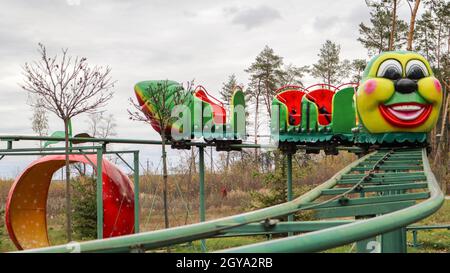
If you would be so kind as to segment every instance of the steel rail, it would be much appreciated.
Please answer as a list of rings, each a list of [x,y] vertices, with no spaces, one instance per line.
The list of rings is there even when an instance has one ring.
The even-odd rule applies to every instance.
[[[132,144],[155,145],[162,145],[162,141],[158,140],[149,140],[110,138],[97,138],[75,137],[69,137],[69,142],[77,141],[80,142],[86,142],[108,144],[112,143],[123,144]],[[37,136],[11,135],[0,135],[0,141],[10,142],[14,142],[22,140],[25,141],[65,141],[65,137]],[[252,148],[275,149],[279,148],[275,145],[269,144],[259,144],[244,143],[240,144],[229,144],[229,147],[234,148]],[[203,147],[216,146],[216,144],[212,142],[203,142],[189,141],[183,144],[188,146]],[[358,151],[363,151],[358,147],[354,147],[338,146],[337,149],[357,152]],[[319,150],[323,147],[312,147],[305,145],[296,145],[296,149],[300,149]],[[171,145],[171,142],[166,142],[166,145]]]
[[[136,250],[140,251],[157,248],[211,237],[222,234],[225,230],[235,228],[240,226],[294,213],[300,210],[302,205],[313,201],[321,195],[322,190],[331,188],[335,186],[341,177],[351,171],[351,169],[370,157],[376,154],[376,151],[351,163],[331,178],[310,191],[291,201],[270,207],[254,211],[200,223],[182,226],[161,230],[99,240],[76,243],[76,250],[82,252],[124,252]],[[68,244],[28,250],[22,252],[37,252],[50,253],[73,252],[74,248],[74,242]]]
[[[279,252],[284,253],[317,252],[370,238],[382,234],[407,226],[429,216],[438,210],[442,205],[444,201],[444,196],[431,170],[426,153],[426,149],[422,149],[422,159],[430,196],[427,200],[410,207],[366,220],[362,220],[348,224],[296,236],[234,248],[218,251],[220,253],[256,253]]]
[[[376,159],[376,164],[380,159],[376,151],[359,159],[349,165],[325,182],[307,193],[291,201],[264,209],[201,223],[150,232],[146,232],[138,234],[99,240],[77,243],[75,249],[73,242],[68,244],[38,249],[28,250],[24,252],[73,252],[74,249],[81,252],[113,252],[142,251],[207,238],[221,236],[236,228],[245,227],[252,223],[257,223],[268,219],[286,215],[302,210],[308,204],[322,195],[322,191],[329,189],[337,185],[340,179],[349,175],[357,165]],[[425,149],[417,151],[422,156],[423,166],[423,173],[426,179],[430,196],[427,200],[404,209],[366,220],[361,220],[304,234],[276,240],[218,251],[223,253],[296,252],[315,252],[370,238],[380,234],[384,234],[405,227],[426,217],[438,210],[444,201],[444,197],[430,168]],[[407,156],[411,154],[407,153],[403,154]]]

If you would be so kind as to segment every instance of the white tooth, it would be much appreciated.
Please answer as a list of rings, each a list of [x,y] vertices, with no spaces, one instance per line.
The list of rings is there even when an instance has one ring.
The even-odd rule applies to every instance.
[[[417,105],[398,105],[396,106],[390,107],[394,110],[399,111],[408,111],[419,110],[423,108]]]
[[[393,109],[389,108],[388,109],[390,113],[391,113],[398,118],[402,120],[413,120],[420,116],[423,112],[426,109],[422,108],[418,111],[413,114],[407,114],[400,112],[402,111],[397,111]]]

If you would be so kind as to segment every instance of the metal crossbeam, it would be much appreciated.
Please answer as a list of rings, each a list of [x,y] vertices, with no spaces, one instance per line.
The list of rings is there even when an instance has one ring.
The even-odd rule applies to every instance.
[[[393,190],[399,190],[420,189],[427,188],[428,183],[421,182],[419,183],[404,183],[385,185],[369,186],[365,186],[358,190],[353,190],[352,193],[361,192],[379,192]],[[334,188],[332,189],[326,189],[322,191],[323,196],[324,195],[331,195],[340,194],[345,192],[349,190],[349,188]]]
[[[426,176],[412,176],[404,175],[406,176],[401,176],[394,178],[395,177],[390,178],[386,178],[380,177],[372,178],[369,180],[362,183],[364,184],[395,184],[409,182],[413,182],[424,181],[426,180]],[[339,185],[350,184],[354,184],[360,181],[358,180],[360,179],[346,179],[338,182]]]
[[[425,177],[425,173],[423,171],[421,172],[400,172],[382,173],[375,173],[374,172],[373,177],[386,177],[384,178],[393,177],[403,177],[409,175],[419,175]],[[365,175],[363,174],[357,173],[359,174],[346,174],[342,176],[342,179],[361,178]]]
[[[349,198],[344,201],[342,199],[338,200],[335,200],[325,204],[318,204],[312,203],[302,205],[306,207],[314,206],[314,209],[321,208],[330,208],[337,207],[358,205],[371,204],[383,203],[388,202],[393,202],[411,200],[416,200],[429,198],[430,194],[427,192],[422,192],[418,193],[412,193],[392,195],[380,196],[373,196],[361,198]]]
[[[355,221],[351,220],[335,220],[333,221],[316,221],[294,222],[281,222],[274,224],[270,225],[266,222],[258,223],[253,223],[237,227],[233,227],[222,231],[219,236],[236,236],[270,234],[282,233],[295,232],[309,232],[351,223]],[[221,227],[226,228],[227,224],[223,226],[218,226]]]
[[[371,216],[384,214],[392,212],[409,207],[415,204],[415,201],[401,201],[399,202],[395,202],[381,203],[360,205],[346,206],[338,208],[326,208],[314,210],[314,217],[321,219],[342,217],[351,217],[364,216],[371,215]]]
[[[214,237],[293,232],[308,232],[303,234],[246,246],[226,250],[222,252],[309,252],[320,251],[356,241],[360,242],[381,235],[381,250],[388,252],[403,252],[405,248],[405,227],[434,213],[442,204],[444,198],[432,173],[426,155],[426,150],[412,150],[386,149],[370,154],[352,163],[330,179],[307,193],[289,202],[259,210],[196,224],[102,240],[83,242],[78,245],[81,252],[118,252],[131,251],[137,247],[142,250],[159,248],[171,245]],[[347,222],[323,221],[277,223],[266,219],[273,219],[307,209],[315,212],[317,218],[327,218],[355,216],[360,220]],[[69,252],[70,248],[64,245],[40,249],[29,250],[29,252]],[[406,190],[420,190],[426,186],[426,191],[405,193]],[[361,193],[358,198],[349,198],[348,194]],[[207,144],[190,143],[191,146],[203,147]],[[321,196],[332,197],[327,200],[319,202]],[[376,192],[382,195],[365,196],[370,192]],[[251,145],[241,144],[241,148],[257,147]],[[340,188],[335,187],[349,183],[350,187]],[[422,202],[416,202],[422,199],[427,199]]]

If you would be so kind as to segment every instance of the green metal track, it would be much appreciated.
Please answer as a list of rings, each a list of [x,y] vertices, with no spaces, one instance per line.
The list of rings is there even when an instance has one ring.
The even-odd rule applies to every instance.
[[[405,170],[404,169],[388,172],[389,168],[379,168],[383,166],[389,166],[391,162],[398,159],[407,160],[411,158],[415,160],[420,159],[421,171],[424,175],[424,179],[415,175],[408,183],[396,184],[404,186],[408,185],[409,190],[422,188],[423,183],[417,181],[426,181],[427,185],[426,191],[411,193],[405,193],[406,188],[398,189],[386,189],[380,197],[366,197],[374,199],[364,202],[373,205],[375,214],[370,217],[350,223],[295,236],[221,251],[229,253],[278,252],[314,252],[321,251],[346,244],[372,238],[378,235],[382,235],[381,246],[381,252],[401,252],[406,251],[406,244],[404,238],[405,227],[432,214],[440,208],[444,200],[444,196],[430,168],[425,149],[420,150],[397,150],[388,154],[381,151],[358,165],[366,165],[370,162],[375,163],[372,168],[374,175],[367,178],[367,174],[349,174],[343,178],[349,178],[349,175],[360,178],[360,183],[354,183],[364,191],[364,185],[370,182],[383,184],[383,181],[373,182],[374,177],[388,176],[393,181],[399,178],[404,177],[416,172],[416,168]],[[405,202],[400,200],[420,199],[427,196],[427,199],[419,203],[410,201],[410,206],[403,207],[399,205],[399,210],[377,214],[375,210],[386,205],[378,202],[383,200],[389,203],[398,205]],[[365,199],[362,197],[356,199],[348,198],[351,200],[341,202],[341,209],[351,207],[352,201]],[[339,211],[338,205],[329,210],[329,217],[342,217],[335,212]],[[364,214],[371,215],[370,209],[358,211],[355,207],[355,216],[360,217]],[[342,191],[337,188],[324,191],[328,194],[333,190],[336,194]],[[350,169],[355,172],[367,171],[357,167]],[[386,196],[390,199],[380,199]]]
[[[379,150],[363,157],[349,165],[327,181],[305,194],[291,201],[264,209],[201,223],[113,238],[78,243],[75,249],[81,252],[114,252],[143,251],[181,243],[215,237],[289,232],[302,234],[242,247],[225,250],[222,252],[316,252],[353,242],[365,240],[384,233],[385,241],[382,245],[387,251],[401,248],[395,244],[387,244],[387,238],[401,238],[397,231],[432,214],[442,205],[444,197],[429,167],[425,149],[397,149],[395,150]],[[325,221],[279,223],[276,218],[305,210],[313,211],[319,219],[355,216],[355,220],[347,221],[332,219]],[[29,250],[26,252],[72,252],[75,246],[71,244]]]

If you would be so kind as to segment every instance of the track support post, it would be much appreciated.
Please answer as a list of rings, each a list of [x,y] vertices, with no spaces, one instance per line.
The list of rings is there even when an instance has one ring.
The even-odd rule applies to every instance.
[[[205,176],[204,155],[204,147],[200,145],[199,150],[199,202],[199,206],[200,222],[204,222],[206,217],[205,216],[205,180],[204,182]],[[201,248],[202,252],[206,252],[206,240],[201,240]]]
[[[356,242],[356,249],[357,253],[380,253],[381,251],[381,245],[379,236],[375,236],[359,241]],[[357,216],[356,215],[355,220],[359,220],[371,218],[376,216]]]
[[[140,216],[140,212],[139,191],[140,193],[139,184],[139,151],[135,151],[134,153],[133,151],[133,160],[134,164],[133,171],[134,177],[133,175],[134,189],[134,233],[139,233],[140,228],[140,224],[139,220]]]
[[[381,235],[381,249],[382,253],[406,253],[407,251],[406,232],[406,228],[401,228]]]
[[[287,152],[286,161],[287,159],[287,201],[292,201],[293,197],[292,184],[292,159],[293,153],[291,152]],[[289,214],[288,217],[288,222],[292,222],[294,220],[294,216],[293,214]],[[289,231],[288,236],[292,236],[294,232],[290,232]]]
[[[102,178],[103,172],[102,165],[103,150],[99,148],[97,150],[97,159],[96,157],[97,168],[96,175],[97,173],[96,194],[97,216],[97,238],[102,240],[103,236],[103,182]]]
[[[287,201],[292,201],[293,199],[292,178],[292,171],[293,173],[292,162],[293,156],[296,152],[297,151],[297,147],[291,143],[282,143],[284,144],[280,145],[280,150],[286,155],[287,183]],[[288,218],[288,222],[292,222],[294,219],[294,215],[289,213]],[[292,236],[294,232],[290,232],[289,231],[288,236]]]

